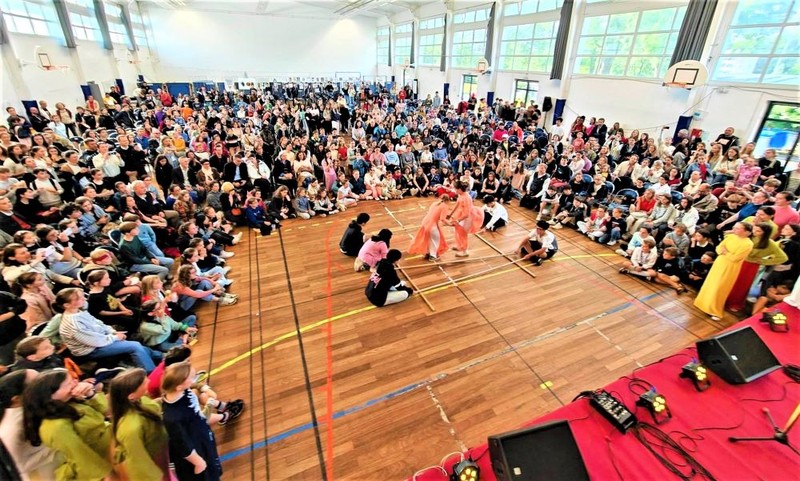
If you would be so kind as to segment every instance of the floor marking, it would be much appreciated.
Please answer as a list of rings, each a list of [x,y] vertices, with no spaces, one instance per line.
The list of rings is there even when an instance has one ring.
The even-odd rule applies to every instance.
[[[553,382],[551,381],[545,381],[544,383],[540,384],[540,388],[544,390],[548,390],[549,389],[553,386]]]
[[[408,385],[362,403],[336,412],[333,416],[333,420],[362,411],[375,405],[414,391],[455,374],[468,370],[474,367],[502,357],[508,354],[525,348],[560,334],[584,325],[590,325],[594,321],[632,307],[634,301],[629,301],[613,307],[601,313],[565,326],[558,327],[537,336],[495,352],[480,357],[431,376],[425,380]],[[313,428],[312,423],[306,423],[258,442],[251,446],[244,447],[222,454],[219,459],[226,461],[248,453],[253,450],[268,446]],[[645,296],[638,300],[645,302],[673,289],[666,289]]]
[[[211,370],[210,375],[214,375],[234,365],[263,350],[290,339],[296,337],[296,331],[290,331],[279,336],[249,351],[239,355],[224,363],[218,367]],[[332,322],[376,309],[375,305],[367,305],[329,318],[323,319],[307,326],[301,327],[300,333],[304,333]],[[489,273],[485,275],[462,281],[459,285],[469,284],[494,277],[510,272],[519,271],[515,268],[511,268]],[[451,284],[425,292],[427,295],[456,287],[455,285]],[[570,260],[580,256],[573,256],[571,257],[557,257],[550,260],[554,261],[565,260]],[[423,256],[413,256],[406,259],[409,260],[419,258]],[[598,254],[601,255],[617,255],[615,254]],[[585,257],[595,257],[593,254]]]
[[[458,445],[460,451],[465,452],[469,449],[464,442],[459,438],[455,430],[455,427],[449,419],[441,403],[434,392],[432,387],[429,383],[426,388],[431,399],[434,405],[439,412],[441,418],[448,427],[449,432]]]

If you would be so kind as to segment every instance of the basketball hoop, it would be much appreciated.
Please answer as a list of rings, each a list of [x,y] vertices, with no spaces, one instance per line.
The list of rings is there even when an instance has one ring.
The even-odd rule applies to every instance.
[[[480,59],[477,63],[476,69],[477,73],[482,74],[488,69],[488,60],[484,59]]]

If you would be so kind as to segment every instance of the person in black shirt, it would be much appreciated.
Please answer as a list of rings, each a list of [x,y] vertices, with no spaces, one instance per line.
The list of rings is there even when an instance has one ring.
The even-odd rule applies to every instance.
[[[386,258],[379,261],[376,266],[375,271],[370,278],[365,291],[366,296],[373,305],[380,307],[401,302],[409,298],[413,291],[411,288],[405,286],[405,282],[400,280],[395,269],[395,264],[402,258],[402,253],[396,249],[390,249],[387,254]]]
[[[343,235],[339,243],[340,251],[344,254],[351,257],[356,257],[358,254],[366,239],[365,235],[363,233],[363,227],[371,219],[368,213],[360,213],[357,218],[350,222]]]
[[[674,247],[669,247],[663,250],[652,269],[647,272],[647,276],[658,282],[666,284],[675,289],[678,294],[684,293],[686,289],[680,281],[680,275],[682,271],[681,266],[678,249]]]
[[[707,277],[713,263],[717,256],[713,249],[703,253],[699,259],[692,260],[690,268],[681,274],[681,278],[684,283],[699,290]]]

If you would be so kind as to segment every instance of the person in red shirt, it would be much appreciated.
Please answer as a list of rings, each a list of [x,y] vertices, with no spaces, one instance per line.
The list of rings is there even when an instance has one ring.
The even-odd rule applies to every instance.
[[[166,89],[159,89],[159,96],[161,103],[164,107],[168,107],[172,106],[172,97]]]

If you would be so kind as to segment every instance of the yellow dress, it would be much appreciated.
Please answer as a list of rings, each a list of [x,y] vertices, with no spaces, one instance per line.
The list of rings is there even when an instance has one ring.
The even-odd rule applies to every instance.
[[[710,315],[720,317],[724,316],[724,308],[725,302],[736,281],[743,262],[754,246],[750,238],[743,238],[733,234],[728,234],[716,249],[718,256],[713,265],[694,302],[695,307]],[[727,254],[721,254],[723,246],[726,250]]]

